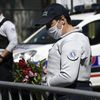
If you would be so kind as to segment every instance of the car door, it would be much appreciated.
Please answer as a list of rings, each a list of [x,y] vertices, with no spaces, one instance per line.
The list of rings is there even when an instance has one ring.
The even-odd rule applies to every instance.
[[[92,52],[92,60],[91,69],[92,67],[91,74],[91,79],[90,79],[92,83],[92,85],[93,87],[100,86],[100,19],[96,19],[98,20],[95,20],[89,23],[82,27],[83,33],[87,36],[88,36],[90,41]]]

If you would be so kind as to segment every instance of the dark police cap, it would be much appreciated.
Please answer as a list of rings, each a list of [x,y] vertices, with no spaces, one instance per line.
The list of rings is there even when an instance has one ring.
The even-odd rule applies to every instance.
[[[65,14],[69,15],[69,10],[61,5],[62,4],[54,3],[52,4],[51,4],[45,8],[42,14],[41,18],[34,22],[35,26],[37,24],[46,24],[55,18],[62,15],[67,15]]]

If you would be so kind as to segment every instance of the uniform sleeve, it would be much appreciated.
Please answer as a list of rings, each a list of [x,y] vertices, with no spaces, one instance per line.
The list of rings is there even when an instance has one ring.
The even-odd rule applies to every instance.
[[[12,52],[12,51],[17,44],[18,43],[16,30],[15,26],[12,22],[8,21],[5,23],[5,32],[8,38],[9,42],[9,43],[6,49],[10,52]]]
[[[76,79],[78,75],[79,71],[80,60],[81,54],[81,49],[79,45],[75,42],[67,42],[69,43],[65,43],[61,48],[61,66],[60,73],[57,73],[59,74],[53,77],[47,82],[49,84],[47,85],[53,86],[57,86],[62,87],[67,86],[73,83]]]

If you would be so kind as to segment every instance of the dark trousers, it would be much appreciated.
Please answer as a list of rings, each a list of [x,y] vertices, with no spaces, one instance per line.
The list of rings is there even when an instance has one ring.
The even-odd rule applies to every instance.
[[[0,63],[0,81],[13,81],[12,71],[13,63],[13,59],[12,54],[10,54],[2,61],[4,62]]]
[[[56,94],[55,96],[56,100],[92,100],[92,98],[90,97],[88,97],[77,95],[72,94],[74,95],[71,94],[65,94],[67,95],[63,94],[65,95],[61,94]],[[67,88],[77,89],[84,90],[92,91],[92,89],[89,85],[89,82],[75,82],[75,83],[68,87]],[[54,96],[55,95],[51,94],[48,96],[48,100],[54,100]]]
[[[10,82],[13,82],[12,67],[13,67],[13,57],[12,57],[12,54],[9,54],[3,61],[2,63],[0,63],[0,81],[10,81]],[[3,87],[0,87],[0,91],[2,95],[2,100],[8,100],[9,97],[8,97],[8,89]],[[10,89],[10,90],[12,93],[11,93],[14,96],[15,92],[14,92],[15,91]],[[19,100],[15,98],[14,100]],[[13,91],[13,92],[12,91]]]

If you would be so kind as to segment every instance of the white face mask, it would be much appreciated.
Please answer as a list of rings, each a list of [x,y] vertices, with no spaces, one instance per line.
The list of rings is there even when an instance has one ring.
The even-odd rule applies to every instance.
[[[59,28],[57,27],[58,21],[57,24],[54,26],[48,29],[48,34],[55,39],[57,39],[61,38],[62,32],[63,24],[61,28]]]

